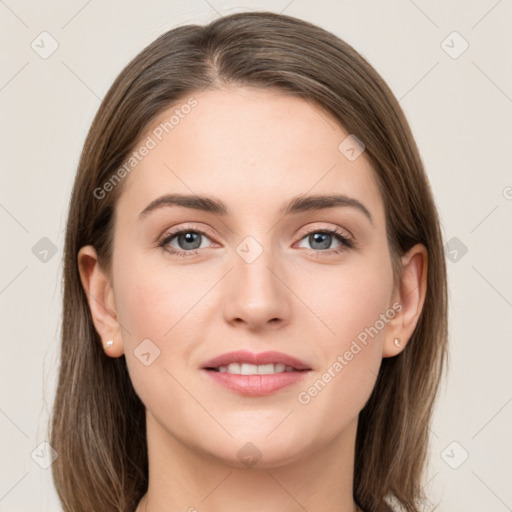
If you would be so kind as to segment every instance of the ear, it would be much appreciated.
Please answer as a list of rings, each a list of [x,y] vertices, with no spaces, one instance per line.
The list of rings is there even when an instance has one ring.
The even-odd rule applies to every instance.
[[[411,337],[419,319],[425,299],[427,286],[428,254],[424,245],[419,243],[412,247],[402,258],[402,276],[394,295],[398,307],[394,308],[398,313],[389,323],[386,337],[383,348],[383,357],[390,357],[395,356],[403,350]],[[400,344],[397,348],[394,342],[395,338],[400,339]]]
[[[105,353],[109,356],[116,357],[123,355],[124,349],[122,341],[120,325],[117,319],[113,290],[109,278],[99,265],[96,251],[92,245],[88,245],[81,248],[78,254],[78,264],[82,285],[86,294],[96,330],[100,336]],[[114,340],[112,346],[107,346],[108,340]]]

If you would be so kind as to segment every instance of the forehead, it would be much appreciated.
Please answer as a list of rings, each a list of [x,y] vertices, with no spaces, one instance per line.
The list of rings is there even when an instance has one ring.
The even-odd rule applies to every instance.
[[[166,193],[205,194],[225,199],[231,211],[277,212],[286,199],[301,194],[326,194],[341,193],[355,197],[367,205],[371,205],[372,215],[380,222],[384,216],[383,205],[370,162],[364,154],[352,161],[339,149],[350,135],[328,112],[305,100],[270,89],[235,88],[227,90],[208,90],[185,97],[158,116],[135,147],[135,152],[145,146],[150,147],[127,177],[117,208],[123,216],[136,217],[149,202]]]

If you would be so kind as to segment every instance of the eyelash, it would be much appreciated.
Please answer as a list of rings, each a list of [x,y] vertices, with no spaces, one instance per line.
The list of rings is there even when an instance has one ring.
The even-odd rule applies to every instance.
[[[328,250],[323,250],[307,249],[319,254],[335,255],[356,247],[356,245],[353,239],[349,238],[343,233],[336,229],[313,229],[302,236],[299,241],[315,233],[333,235],[342,245],[340,248]],[[196,255],[202,249],[197,249],[190,251],[182,251],[170,250],[166,247],[169,242],[177,236],[184,233],[195,233],[210,238],[209,234],[199,229],[184,228],[167,233],[158,244],[165,252],[171,256],[187,257]]]

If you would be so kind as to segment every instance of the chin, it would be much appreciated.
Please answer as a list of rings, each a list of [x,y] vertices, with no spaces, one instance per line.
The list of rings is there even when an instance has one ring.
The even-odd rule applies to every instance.
[[[208,444],[200,447],[203,454],[220,463],[238,469],[267,469],[285,466],[296,461],[314,449],[312,440],[309,449],[303,435],[296,441],[285,432],[272,434],[266,439],[267,434],[262,435],[261,432],[251,431],[247,429],[243,434],[239,432],[231,432],[234,438],[229,440],[223,439],[216,439],[209,436],[203,438],[208,440]]]

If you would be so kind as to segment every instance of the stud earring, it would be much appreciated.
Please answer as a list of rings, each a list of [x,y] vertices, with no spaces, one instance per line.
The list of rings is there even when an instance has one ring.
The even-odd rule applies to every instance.
[[[394,338],[394,345],[397,347],[399,347],[401,343],[400,339],[398,338]]]
[[[109,340],[106,342],[106,346],[105,350],[109,348],[114,344],[114,340],[112,339],[113,340]]]

